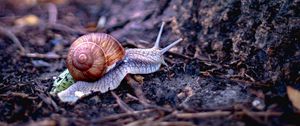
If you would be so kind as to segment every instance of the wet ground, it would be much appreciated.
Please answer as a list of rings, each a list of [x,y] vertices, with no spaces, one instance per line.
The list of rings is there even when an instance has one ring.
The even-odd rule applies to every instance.
[[[142,0],[87,1],[75,0],[41,0],[33,1],[13,0],[7,1],[3,0],[0,5],[0,60],[1,64],[0,83],[0,125],[92,125],[202,125],[296,125],[300,116],[299,110],[294,108],[286,93],[286,86],[290,86],[300,90],[300,1],[295,0],[261,1],[242,1],[236,0],[224,1],[218,0],[204,1],[166,0],[158,1]],[[173,48],[165,55],[169,67],[164,66],[156,73],[145,75],[131,76],[141,83],[142,93],[148,101],[148,106],[142,103],[131,86],[124,80],[121,85],[113,92],[128,106],[135,112],[127,112],[111,93],[96,93],[81,100],[74,104],[61,103],[58,98],[49,94],[54,77],[58,75],[66,68],[65,59],[69,46],[77,37],[90,32],[103,32],[111,34],[121,42],[125,48],[141,48],[152,47],[162,21],[167,21],[162,38],[162,48],[180,37],[185,40]],[[20,42],[15,40],[14,35]]]

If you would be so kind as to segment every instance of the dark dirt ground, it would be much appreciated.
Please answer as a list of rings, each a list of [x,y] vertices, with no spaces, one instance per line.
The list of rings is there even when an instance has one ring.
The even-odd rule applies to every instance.
[[[286,93],[286,86],[289,85],[299,90],[300,84],[300,0],[226,0],[163,0],[159,1],[143,0],[115,0],[111,1],[97,0],[36,0],[0,0],[0,60],[1,64],[0,83],[0,125],[132,125],[289,125],[295,125],[300,124],[300,113],[292,105]],[[81,100],[74,105],[60,102],[57,98],[49,94],[54,77],[65,69],[65,56],[72,41],[81,35],[90,32],[106,32],[117,38],[126,48],[139,47],[143,48],[152,46],[162,21],[167,22],[162,39],[162,48],[170,42],[180,37],[184,38],[184,42],[182,42],[165,55],[170,67],[163,67],[156,73],[134,77],[139,78],[144,77],[142,87],[143,93],[152,106],[145,106],[136,99],[134,91],[125,80],[114,92],[131,108],[136,111],[132,113],[124,111],[110,92],[102,94],[98,93]],[[40,19],[38,23],[21,25],[26,21],[17,22],[17,20],[27,15],[34,15]],[[24,49],[12,38],[12,34],[17,37]],[[55,13],[57,6],[57,19]]]

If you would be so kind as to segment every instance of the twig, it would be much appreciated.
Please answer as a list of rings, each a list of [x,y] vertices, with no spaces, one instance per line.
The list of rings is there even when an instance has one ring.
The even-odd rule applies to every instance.
[[[143,113],[146,113],[155,111],[155,109],[144,109],[146,110],[136,111],[135,111],[131,113],[124,113],[112,115],[104,117],[100,119],[91,120],[93,121],[91,122],[98,123],[105,122],[114,120],[118,120],[118,119],[130,116],[137,116]]]
[[[84,30],[77,30],[65,25],[58,23],[57,22],[57,15],[58,13],[56,5],[52,3],[49,3],[47,7],[48,7],[48,13],[49,15],[48,19],[48,23],[46,23],[46,25],[48,28],[57,30],[62,31],[74,33],[78,33],[83,34],[88,33]]]
[[[246,115],[250,117],[257,122],[261,124],[265,124],[264,123],[260,118],[259,120],[259,117],[255,115],[256,114],[245,109],[244,108],[242,112]]]
[[[141,88],[140,84],[136,81],[129,75],[127,75],[126,78],[128,84],[134,89],[135,93],[139,100],[143,105],[149,105],[149,100],[145,98],[145,97]]]
[[[167,112],[172,112],[173,111],[172,108],[165,108],[160,106],[149,104],[144,107],[151,109],[149,108],[152,108],[158,110],[159,110]]]
[[[174,121],[170,122],[165,121],[161,122],[154,123],[158,126],[197,126],[191,122],[185,121]]]
[[[150,109],[154,109],[161,110],[167,112],[171,112],[174,110],[167,108],[161,107],[156,105],[148,104],[144,104],[142,103],[145,107],[146,108]],[[138,101],[141,103],[142,102],[136,97],[131,95],[132,94],[127,94],[128,97]]]
[[[233,82],[241,83],[251,85],[255,84],[256,85],[260,85],[260,82],[255,82],[244,80],[237,78],[235,78],[231,76],[227,77],[229,76],[220,75],[216,75],[214,76],[222,79],[227,79]]]
[[[14,33],[12,33],[10,29],[6,28],[0,26],[0,33],[1,33],[7,36],[8,37],[17,45],[21,52],[21,54],[25,53],[25,49],[22,45],[18,38],[16,37]]]
[[[175,114],[179,112],[176,110],[171,113],[163,117],[156,120],[157,122],[161,122],[169,119],[173,117],[174,117]]]
[[[137,120],[129,123],[124,126],[139,126],[143,125],[148,126],[196,126],[193,123],[185,121],[174,121],[170,122],[164,121],[159,121],[155,120],[155,117],[150,117],[145,119],[139,120]]]
[[[117,102],[121,109],[127,113],[132,113],[135,111],[127,105],[123,100],[122,101],[118,95],[116,95],[112,90],[111,93],[115,98]]]
[[[261,116],[259,117],[270,116],[280,116],[284,113],[280,112],[253,112],[249,111],[246,113],[256,116]],[[248,115],[244,112],[237,112],[236,115]]]
[[[182,121],[176,121],[168,122],[166,121],[162,122],[158,122],[155,120],[153,119],[155,118],[146,118],[148,119],[134,121],[130,123],[125,125],[126,126],[139,126],[143,125],[148,126],[195,126],[192,122]]]
[[[231,112],[229,111],[215,111],[211,112],[207,112],[191,113],[177,113],[174,115],[178,118],[188,119],[195,118],[205,118],[214,117],[227,116],[231,114]]]
[[[127,82],[134,90],[139,102],[145,106],[147,108],[153,108],[164,111],[169,112],[173,111],[171,110],[173,109],[170,109],[162,107],[155,105],[150,104],[150,101],[145,97],[140,84],[129,75],[128,75],[124,78],[128,81]]]
[[[61,56],[54,53],[41,54],[39,53],[28,53],[21,55],[27,57],[31,58],[35,58],[48,59],[57,59],[66,58],[66,55]]]
[[[0,97],[7,97],[11,98],[9,96],[19,97],[28,99],[33,100],[38,98],[39,97],[34,97],[30,96],[27,94],[20,92],[9,92],[11,93],[0,94]]]
[[[214,111],[210,112],[206,112],[192,113],[178,113],[174,115],[178,118],[186,119],[197,118],[204,118],[217,117],[221,117],[228,116],[232,114],[237,115],[248,115],[261,117],[268,116],[280,116],[283,114],[280,112],[252,112],[248,111],[246,114],[245,111],[231,112],[233,111]]]
[[[16,36],[10,29],[6,28],[0,26],[0,33],[1,33],[5,35],[11,39],[18,47],[20,50],[20,55],[23,56],[33,58],[38,58],[55,59],[66,58],[66,56],[60,56],[54,53],[43,54],[37,53],[32,53],[26,52],[25,48],[24,48],[19,40]]]
[[[47,8],[48,6],[48,12],[49,16],[48,21],[49,24],[55,24],[57,20],[57,13],[58,13],[56,5],[52,3],[48,3]]]
[[[82,29],[80,30],[74,29],[68,26],[62,24],[56,23],[54,24],[47,24],[47,27],[51,29],[62,31],[73,33],[85,34],[88,32]]]
[[[0,26],[0,33],[1,33],[8,37],[17,45],[20,50],[20,55],[23,56],[33,58],[39,58],[56,59],[64,58],[67,56],[60,56],[56,54],[46,54],[34,53],[26,52],[25,48],[22,45],[20,41],[16,36],[11,30],[12,29],[5,28]],[[49,5],[48,3],[48,10],[49,16],[48,23],[46,22],[41,22],[41,24],[46,24],[47,28],[49,28],[57,30],[69,32],[76,33],[84,34],[87,33],[85,30],[76,30],[72,28],[65,25],[56,23],[57,19],[57,9],[55,5],[50,3]]]
[[[145,119],[139,120],[138,120],[131,122],[130,123],[125,125],[126,126],[136,126],[147,125],[148,124],[149,126],[149,122],[153,123],[151,124],[154,125],[154,118],[152,117],[150,117]]]
[[[138,101],[140,100],[136,97],[128,93],[126,94],[129,98],[133,98],[131,99]]]
[[[53,106],[53,107],[56,113],[59,109],[57,105],[53,100],[51,97],[47,97],[43,94],[37,94],[42,100],[42,101],[48,105]]]
[[[244,75],[249,78],[252,82],[256,82],[256,80],[251,76],[247,74]]]
[[[123,21],[122,21],[109,28],[107,28],[107,33],[110,33],[118,29],[120,29],[124,27],[129,23],[130,23],[130,19],[127,20]]]

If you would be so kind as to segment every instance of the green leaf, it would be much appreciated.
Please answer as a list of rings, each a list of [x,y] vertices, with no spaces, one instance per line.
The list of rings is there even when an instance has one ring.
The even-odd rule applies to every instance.
[[[54,95],[66,89],[74,83],[75,83],[75,81],[69,72],[67,68],[63,73],[61,73],[55,81],[54,80],[53,86],[50,92],[50,94]]]

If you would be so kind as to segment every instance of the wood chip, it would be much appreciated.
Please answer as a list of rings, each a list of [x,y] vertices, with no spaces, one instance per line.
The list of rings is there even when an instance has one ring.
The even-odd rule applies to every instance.
[[[300,91],[295,89],[290,86],[287,86],[287,93],[290,100],[292,102],[293,106],[299,110],[300,110]]]

